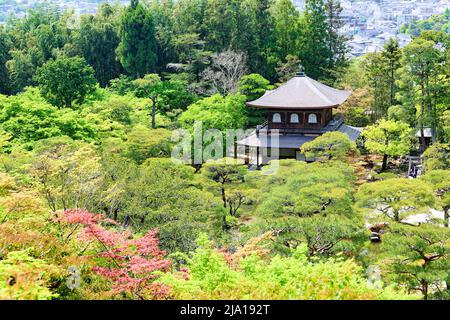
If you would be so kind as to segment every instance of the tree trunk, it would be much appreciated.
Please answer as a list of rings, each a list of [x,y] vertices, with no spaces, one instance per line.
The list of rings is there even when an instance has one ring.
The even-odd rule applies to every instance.
[[[401,222],[400,220],[400,216],[399,211],[393,211],[394,215],[394,221],[397,222]]]
[[[421,88],[421,97],[422,95],[421,104],[420,124],[420,137],[421,145],[420,150],[422,154],[426,149],[426,144],[424,132],[424,123],[423,125],[425,114],[424,115],[425,107],[425,100],[424,102],[425,96],[425,89],[423,80],[422,79]]]
[[[224,204],[224,208],[228,208],[227,207],[226,199],[225,188],[222,186],[221,190],[223,203]]]
[[[384,155],[383,158],[382,171],[386,171],[387,169],[388,159],[388,155]]]
[[[424,280],[422,280],[422,290],[421,290],[424,297],[424,300],[428,300],[428,282]]]
[[[151,122],[152,129],[155,129],[156,125],[155,122],[156,110],[156,106],[154,102],[153,101],[152,110],[152,124]]]
[[[445,207],[444,210],[444,225],[445,227],[449,227],[449,221],[450,215],[449,213],[450,207]]]
[[[226,215],[223,215],[223,219],[222,226],[223,231],[227,231],[228,230],[228,226],[226,220]]]

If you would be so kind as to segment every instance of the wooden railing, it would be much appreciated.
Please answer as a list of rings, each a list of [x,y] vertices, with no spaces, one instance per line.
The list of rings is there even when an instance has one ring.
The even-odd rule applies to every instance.
[[[344,121],[343,118],[335,118],[329,122],[326,126],[322,127],[317,127],[317,125],[306,125],[302,128],[294,128],[284,127],[271,129],[276,130],[282,134],[322,134],[327,132],[334,131],[342,125]],[[262,132],[270,134],[271,130],[268,126],[268,122],[266,120],[265,122],[257,126],[256,131],[258,135]]]

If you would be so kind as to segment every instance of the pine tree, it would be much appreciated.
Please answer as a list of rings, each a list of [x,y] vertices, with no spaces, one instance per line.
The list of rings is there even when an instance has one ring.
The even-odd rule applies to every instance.
[[[325,5],[326,16],[327,18],[328,36],[326,40],[330,56],[327,71],[327,77],[334,81],[339,77],[339,75],[348,64],[348,57],[347,59],[348,48],[346,45],[347,37],[341,34],[340,33],[340,29],[344,26],[344,22],[341,18],[342,8],[339,0],[326,0]]]
[[[391,37],[388,42],[384,46],[384,48],[381,54],[385,61],[386,65],[387,76],[389,88],[390,106],[395,105],[395,94],[397,90],[395,82],[396,82],[396,71],[400,68],[401,50],[400,51],[398,40]]]
[[[306,3],[304,16],[305,20],[305,30],[301,44],[299,55],[302,64],[307,75],[315,79],[323,79],[331,57],[331,53],[327,41],[327,32],[328,28],[327,23],[327,18],[323,0],[307,0]]]

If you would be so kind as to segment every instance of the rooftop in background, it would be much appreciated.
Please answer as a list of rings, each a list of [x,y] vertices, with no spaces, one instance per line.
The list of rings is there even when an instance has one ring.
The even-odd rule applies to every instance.
[[[298,73],[296,77],[293,78],[278,88],[272,91],[268,91],[265,95],[258,99],[247,103],[249,106],[263,108],[288,109],[298,109],[333,108],[345,102],[351,93],[348,91],[335,89],[327,86],[313,79],[308,77],[302,73]]]

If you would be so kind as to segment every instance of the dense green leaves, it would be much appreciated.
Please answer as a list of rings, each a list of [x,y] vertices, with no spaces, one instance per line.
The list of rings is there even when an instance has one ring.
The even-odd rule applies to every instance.
[[[122,17],[120,28],[120,43],[117,49],[117,53],[121,63],[128,73],[135,78],[141,77],[155,70],[157,60],[156,49],[155,26],[152,15],[149,10],[145,7],[137,0],[132,0],[130,5],[125,11]]]
[[[230,94],[225,97],[218,94],[213,96],[199,101],[193,104],[180,116],[179,120],[182,125],[187,128],[191,128],[195,121],[202,121],[204,129],[217,129],[221,130],[232,129],[239,129],[244,127],[247,124],[245,102],[245,96],[238,94]]]
[[[369,208],[375,210],[375,212],[381,213],[396,222],[400,222],[412,213],[418,212],[418,210],[433,206],[435,201],[432,190],[430,185],[419,180],[402,178],[390,179],[366,184],[360,187],[358,191],[357,198],[361,207]]]
[[[364,145],[370,152],[385,156],[384,157],[382,171],[387,168],[387,156],[396,157],[405,155],[411,150],[411,129],[407,124],[400,121],[394,121],[380,120],[377,124],[366,128],[362,134],[365,140]]]
[[[356,144],[349,139],[347,135],[339,132],[329,132],[314,140],[303,145],[301,151],[305,154],[307,158],[314,158],[320,160],[325,160],[340,159],[342,160],[345,156],[353,154],[357,152]]]
[[[93,68],[89,66],[83,58],[77,57],[71,58],[62,56],[48,62],[38,69],[36,76],[36,80],[43,96],[52,104],[59,107],[63,107],[72,108],[74,103],[79,105],[85,100],[86,96],[94,92],[96,84]]]
[[[406,299],[414,297],[400,292],[396,292],[390,288],[384,289],[373,289],[362,276],[362,270],[351,260],[346,261],[331,259],[321,262],[311,263],[306,257],[306,246],[302,245],[292,252],[292,256],[288,257],[275,256],[271,258],[264,254],[264,250],[253,252],[245,252],[246,246],[233,255],[223,255],[213,248],[211,242],[203,235],[198,239],[199,247],[188,261],[187,266],[190,275],[184,277],[184,273],[164,276],[162,281],[172,287],[174,297],[178,299],[302,299],[319,299],[323,300],[348,299]]]

